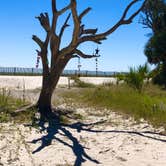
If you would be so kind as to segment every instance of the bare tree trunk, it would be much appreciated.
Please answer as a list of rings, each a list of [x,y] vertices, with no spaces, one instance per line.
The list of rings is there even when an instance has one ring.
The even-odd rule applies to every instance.
[[[44,82],[46,83],[43,83],[42,88],[40,94],[40,96],[38,100],[37,106],[40,112],[44,115],[49,114],[51,111],[51,100],[54,89],[51,89],[51,85],[48,81],[48,83]]]
[[[68,61],[71,59],[67,58],[59,61],[60,62],[55,69],[55,73],[54,71],[48,75],[43,72],[43,76],[42,87],[40,94],[39,101],[38,99],[37,105],[39,112],[45,117],[50,117],[52,114],[52,106],[51,101],[54,90],[59,80],[61,74]]]

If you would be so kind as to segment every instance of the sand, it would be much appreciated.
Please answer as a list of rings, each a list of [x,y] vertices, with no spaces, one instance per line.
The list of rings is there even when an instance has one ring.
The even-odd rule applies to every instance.
[[[42,82],[42,77],[40,76],[0,76],[0,88],[4,88],[5,87],[9,89],[15,89],[19,90],[24,89],[24,88],[28,90],[32,89],[41,88]],[[96,84],[97,85],[110,82],[115,83],[116,83],[116,79],[115,78],[93,77],[81,77],[80,79],[85,82],[90,83]],[[68,86],[69,81],[68,77],[60,77],[58,84],[59,87],[63,87]],[[70,80],[71,85],[73,82],[73,80]]]
[[[116,113],[112,110],[106,110],[73,106],[69,106],[63,102],[58,108],[62,110],[65,109],[74,111],[75,113],[80,114],[84,117],[82,120],[78,120],[73,119],[69,125],[55,124],[53,123],[49,125],[45,123],[45,128],[37,128],[31,127],[26,124],[2,123],[0,125],[0,165],[9,166],[63,166],[67,166],[71,165],[80,166],[93,166],[97,165],[106,166],[166,166],[166,135],[164,135],[164,129],[162,128],[155,129],[145,121],[142,119],[140,123],[135,122],[132,118],[122,116]],[[16,89],[17,97],[21,96],[22,92],[16,88],[22,77],[12,78],[13,79],[5,77],[6,81],[3,85],[0,80],[2,87],[7,85],[11,88]],[[36,77],[37,81],[33,79],[35,78],[25,77],[29,80],[23,80],[28,82],[27,86],[35,89],[39,86],[36,82],[40,83],[40,77]],[[28,97],[34,101],[37,99],[38,91],[28,90],[30,91],[26,91]],[[34,81],[32,85],[30,81]],[[11,82],[7,81],[11,79]]]
[[[131,119],[127,119],[113,112],[108,117],[100,117],[90,116],[83,122],[73,122],[70,126],[57,125],[53,126],[47,130],[41,131],[38,129],[27,127],[23,125],[18,125],[10,123],[6,124],[0,124],[0,165],[25,166],[51,166],[60,165],[93,166],[97,165],[106,166],[157,166],[166,166],[166,136],[161,134],[162,129],[155,129],[144,121],[140,124],[138,124]],[[76,110],[78,112],[84,113],[84,115],[89,111],[96,111],[89,108],[81,108]],[[96,122],[102,122],[97,125]],[[90,123],[95,123],[93,124],[87,125]],[[105,119],[106,121],[102,123]]]

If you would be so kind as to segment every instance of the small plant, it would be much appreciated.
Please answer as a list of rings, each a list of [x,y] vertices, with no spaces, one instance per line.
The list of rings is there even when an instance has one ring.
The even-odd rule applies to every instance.
[[[134,68],[130,68],[130,71],[126,78],[126,83],[132,87],[139,91],[141,91],[143,86],[144,77],[142,77],[142,75]]]
[[[27,103],[22,99],[16,99],[12,97],[11,98],[11,94],[10,90],[3,88],[4,89],[0,89],[0,123],[3,122],[7,122],[13,119],[13,111],[25,105]]]
[[[142,66],[141,65],[137,67],[139,68],[134,68],[130,67],[129,72],[127,75],[125,79],[126,83],[132,87],[140,92],[141,92],[143,88],[144,82],[145,79],[148,78],[149,73],[149,69],[147,64],[146,64]]]
[[[31,109],[27,109],[27,110],[15,113],[16,112],[10,112],[11,119],[16,123],[32,123],[33,126],[34,122],[33,124],[35,117],[35,113],[38,111],[34,108],[29,108]]]
[[[8,90],[4,88],[3,88],[1,89],[0,90],[0,95],[1,93],[0,99],[0,103],[4,105],[5,106],[7,104],[11,93],[10,90]]]

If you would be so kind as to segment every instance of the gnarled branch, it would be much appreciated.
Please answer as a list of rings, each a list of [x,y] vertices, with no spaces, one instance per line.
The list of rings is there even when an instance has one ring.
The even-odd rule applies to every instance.
[[[85,25],[81,25],[80,27],[80,31],[79,36],[81,36],[86,34],[90,34],[95,35],[96,34],[98,29],[97,28],[95,29],[84,29]]]
[[[83,11],[79,16],[79,20],[81,21],[82,19],[92,8],[89,7]]]
[[[71,14],[71,12],[67,17],[60,31],[59,38],[60,39],[61,39],[65,29],[66,28],[69,26],[68,22],[70,18]]]
[[[43,47],[44,43],[42,40],[35,35],[33,35],[32,38],[40,47],[41,49]]]
[[[58,11],[58,15],[61,15],[71,8],[71,3],[62,9]]]
[[[58,17],[56,4],[56,0],[52,0],[52,11],[53,15],[51,29],[52,33],[55,33],[56,29],[56,26]]]
[[[57,12],[56,1],[57,0],[52,0],[52,13],[53,13]]]
[[[80,21],[78,17],[77,9],[77,5],[76,0],[70,0],[71,2],[71,7],[72,15],[74,23],[74,27],[73,34],[72,43],[71,41],[72,45],[76,45],[79,37],[80,31]]]
[[[95,35],[96,34],[98,29],[97,28],[95,29],[87,29],[83,30],[82,34],[90,34]]]
[[[77,49],[75,49],[73,56],[77,56],[78,55],[80,57],[87,59],[87,58],[91,58],[100,57],[100,55],[90,55],[86,54],[81,51]]]
[[[43,13],[45,14],[41,13],[40,16],[36,17],[40,22],[40,23],[42,26],[46,31],[47,32],[51,31],[50,30],[50,25],[48,13]]]
[[[52,26],[52,31],[54,31],[55,33],[56,29],[55,30],[56,27],[58,16],[62,15],[62,14],[71,8],[71,3],[62,9],[58,11],[56,5],[56,0],[52,0],[52,11],[53,15]]]
[[[94,35],[91,35],[85,36],[79,39],[79,44],[84,43],[82,42],[90,41],[101,44],[101,41],[106,39],[106,36],[110,35],[112,33],[118,28],[122,25],[129,24],[130,24],[135,17],[143,8],[147,0],[145,0],[141,7],[135,12],[127,19],[125,18],[127,15],[129,11],[134,4],[140,0],[133,0],[126,8],[119,21],[112,27],[108,30],[106,32]]]

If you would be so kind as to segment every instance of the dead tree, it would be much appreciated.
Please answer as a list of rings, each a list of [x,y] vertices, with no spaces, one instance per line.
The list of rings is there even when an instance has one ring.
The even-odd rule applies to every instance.
[[[33,35],[32,39],[40,46],[40,50],[36,50],[40,53],[42,64],[43,70],[43,74],[42,87],[39,99],[38,98],[37,106],[40,112],[45,116],[49,115],[52,111],[51,106],[51,100],[53,92],[57,84],[61,74],[63,71],[67,63],[73,58],[79,57],[84,58],[94,58],[96,55],[88,55],[82,51],[78,49],[79,45],[86,42],[90,41],[99,44],[104,40],[118,28],[122,25],[126,25],[130,24],[140,11],[141,11],[146,0],[143,0],[141,7],[129,16],[129,11],[133,5],[137,3],[137,2],[141,0],[132,0],[128,5],[124,11],[121,18],[117,22],[116,24],[106,31],[102,33],[97,33],[98,29],[86,29],[82,22],[82,18],[89,13],[91,9],[89,7],[80,13],[78,13],[77,8],[77,0],[70,0],[69,4],[62,9],[58,11],[56,5],[56,0],[52,0],[52,12],[53,16],[51,22],[49,18],[48,13],[41,13],[40,16],[36,17],[39,21],[41,25],[44,29],[46,33],[46,37],[43,42],[38,36]],[[69,25],[69,20],[72,19],[74,24],[72,37],[69,45],[63,48],[60,47],[63,35],[65,30]],[[57,23],[59,17],[67,11],[70,11],[70,13],[67,17],[62,26],[59,34],[56,33]],[[51,61],[49,66],[48,64],[48,48],[50,45],[51,57]]]

